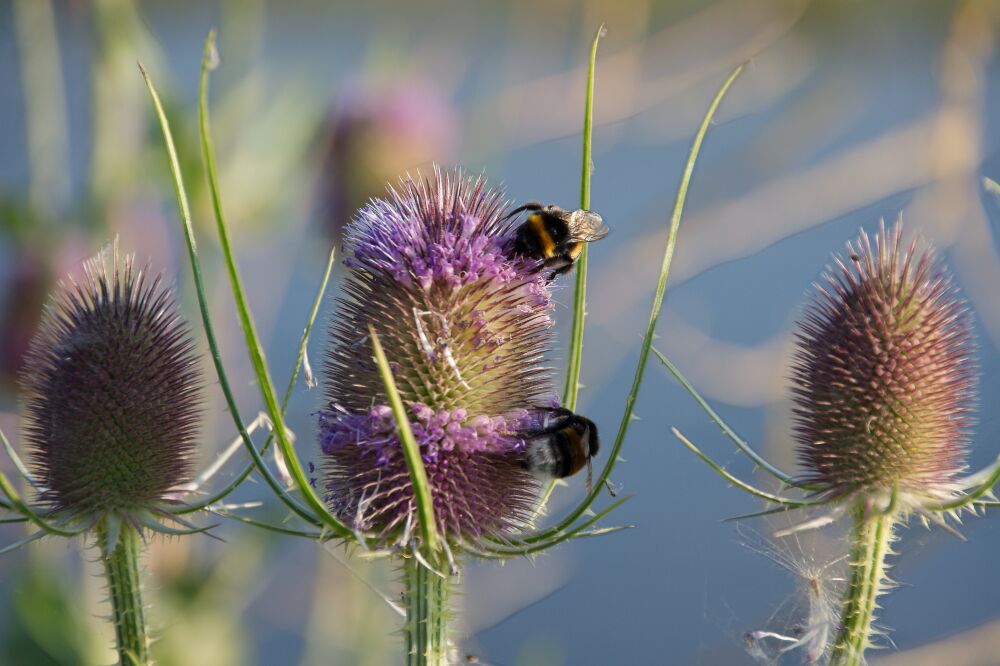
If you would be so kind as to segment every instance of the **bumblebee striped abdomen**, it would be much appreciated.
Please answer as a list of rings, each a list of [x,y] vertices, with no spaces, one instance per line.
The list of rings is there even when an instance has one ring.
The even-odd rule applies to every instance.
[[[556,246],[556,243],[546,221],[541,214],[535,213],[528,218],[527,222],[530,226],[533,238],[538,247],[537,254],[546,259],[553,257]]]
[[[544,429],[529,439],[526,466],[538,475],[548,478],[564,478],[574,475],[586,466],[600,448],[596,425],[590,420],[564,409],[552,410],[559,415],[559,420],[551,427]]]

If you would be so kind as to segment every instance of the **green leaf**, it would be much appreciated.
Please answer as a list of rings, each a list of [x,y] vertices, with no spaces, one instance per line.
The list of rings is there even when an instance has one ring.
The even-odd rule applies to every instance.
[[[45,530],[39,530],[26,537],[4,547],[0,549],[0,555],[13,551],[29,543],[39,539],[49,533]]]
[[[283,412],[285,411],[304,361],[309,340],[320,306],[323,300],[335,260],[336,254],[335,249],[330,252],[327,265],[300,340],[296,361],[286,387],[281,406]],[[203,509],[224,499],[243,482],[256,467],[256,463],[252,462],[224,488],[212,496],[195,503],[187,505],[174,513],[181,514],[189,513]],[[261,458],[273,441],[274,437],[273,432],[268,436],[260,450]]]
[[[0,471],[0,490],[9,499],[12,509],[17,511],[48,533],[66,537],[76,536],[86,531],[86,527],[69,530],[58,527],[44,518],[28,506],[21,498],[8,477]]]
[[[821,486],[799,483],[770,463],[747,444],[735,432],[712,408],[680,371],[657,349],[653,348],[653,352],[673,376],[694,399],[710,418],[738,448],[756,464],[781,482],[789,486],[812,491],[822,490]]]

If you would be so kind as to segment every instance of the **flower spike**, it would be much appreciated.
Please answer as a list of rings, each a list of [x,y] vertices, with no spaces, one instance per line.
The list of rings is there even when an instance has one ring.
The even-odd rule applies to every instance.
[[[901,222],[888,232],[883,222],[873,240],[862,231],[857,242],[848,243],[846,258],[835,256],[799,327],[792,373],[795,431],[799,461],[805,471],[802,481],[789,484],[813,492],[804,505],[826,509],[774,534],[776,538],[826,526],[849,514],[854,519],[848,584],[843,600],[838,634],[827,655],[836,666],[859,666],[878,632],[873,626],[878,597],[888,589],[886,557],[891,554],[896,528],[916,514],[926,525],[935,524],[962,538],[946,518],[958,519],[963,507],[973,512],[991,505],[992,489],[1000,478],[1000,462],[962,478],[973,419],[976,385],[972,317],[932,252],[915,240],[904,246]],[[758,516],[788,510],[787,499],[761,491],[729,474],[675,431],[687,447],[740,489],[779,506]],[[661,360],[701,404],[697,394],[661,354]],[[750,649],[764,651],[764,640],[778,635],[762,634],[752,639]],[[720,419],[703,404],[713,421],[724,427]]]
[[[332,329],[332,344],[324,365],[327,407],[319,416],[330,503],[340,519],[380,535],[381,542],[407,544],[419,532],[430,543],[429,526],[446,541],[513,536],[528,518],[536,500],[538,482],[526,468],[526,445],[522,433],[539,427],[552,392],[551,373],[540,363],[549,341],[551,303],[546,277],[535,259],[510,256],[507,250],[515,228],[506,218],[501,192],[487,189],[485,181],[436,170],[433,176],[405,179],[387,200],[376,200],[360,211],[348,231],[349,275]],[[361,350],[358,343],[375,347],[375,362]],[[416,458],[402,443],[415,441]],[[431,515],[436,525],[423,524]],[[412,522],[415,508],[421,520]]]
[[[88,523],[98,523],[107,513],[127,516],[161,505],[172,491],[189,480],[200,415],[201,384],[192,341],[186,325],[174,308],[170,292],[162,287],[159,277],[150,278],[128,258],[121,259],[115,248],[86,263],[84,281],[64,284],[50,303],[29,352],[20,381],[27,422],[25,433],[31,463],[44,490],[39,499],[51,512]]]
[[[863,231],[857,244],[848,243],[848,259],[836,258],[823,286],[816,287],[816,296],[799,329],[793,375],[797,448],[808,482],[825,486],[833,496],[841,496],[898,486],[902,491],[935,500],[950,496],[963,468],[972,420],[976,370],[972,357],[972,330],[969,312],[929,250],[919,251],[916,239],[904,249],[901,223],[888,234],[883,223],[873,243]]]

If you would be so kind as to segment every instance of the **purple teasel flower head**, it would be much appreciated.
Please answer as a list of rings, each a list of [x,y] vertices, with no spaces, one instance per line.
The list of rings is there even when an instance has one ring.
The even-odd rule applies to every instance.
[[[452,154],[457,140],[455,128],[459,126],[454,108],[445,91],[432,81],[409,77],[405,80],[389,81],[372,86],[369,80],[348,82],[345,89],[338,92],[337,101],[326,123],[324,156],[319,184],[324,225],[331,237],[340,241],[353,212],[370,198],[382,192],[387,181],[408,170],[431,163],[433,158]]]
[[[953,496],[958,476],[963,472],[974,417],[976,378],[972,317],[931,249],[916,240],[904,248],[901,222],[889,233],[883,225],[872,243],[863,231],[855,244],[848,242],[846,258],[836,257],[799,327],[793,372],[794,414],[799,459],[805,469],[804,481],[825,487],[831,499],[856,494],[886,494],[895,488],[914,505]]]
[[[177,488],[190,480],[200,418],[201,384],[194,344],[187,324],[176,309],[170,290],[164,287],[159,276],[151,279],[145,271],[136,269],[130,256],[120,261],[116,249],[99,254],[85,264],[83,280],[61,283],[45,308],[38,331],[31,343],[19,380],[26,423],[24,430],[32,468],[43,488],[40,501],[54,512],[73,520],[95,523],[109,514],[138,528],[140,514],[157,511]]]
[[[374,199],[357,213],[347,232],[348,274],[331,328],[331,345],[325,359],[325,406],[319,420],[328,499],[333,511],[358,529],[377,534],[383,543],[408,544],[416,533],[412,485],[381,377],[372,356],[368,327],[372,325],[384,348],[427,471],[439,531],[453,544],[474,544],[486,537],[500,538],[522,527],[537,501],[538,481],[525,467],[526,444],[522,434],[538,427],[544,418],[541,406],[553,406],[551,370],[541,364],[550,343],[552,303],[541,262],[508,253],[515,225],[504,216],[508,207],[499,190],[487,188],[485,181],[435,169],[431,177],[406,178],[384,199]]]

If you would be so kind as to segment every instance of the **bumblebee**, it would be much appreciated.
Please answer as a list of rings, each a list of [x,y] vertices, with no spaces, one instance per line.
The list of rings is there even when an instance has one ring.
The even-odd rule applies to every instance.
[[[600,215],[592,211],[580,209],[567,211],[553,204],[544,205],[534,201],[512,210],[508,217],[527,211],[531,213],[515,232],[512,249],[515,254],[543,260],[545,269],[552,269],[551,278],[569,272],[582,251],[585,243],[600,240],[610,232]]]
[[[527,469],[544,478],[563,478],[571,476],[580,471],[584,466],[588,467],[588,488],[591,481],[591,460],[599,452],[599,438],[596,425],[590,420],[564,408],[549,409],[541,429],[532,433],[527,436],[527,456],[525,464]]]

